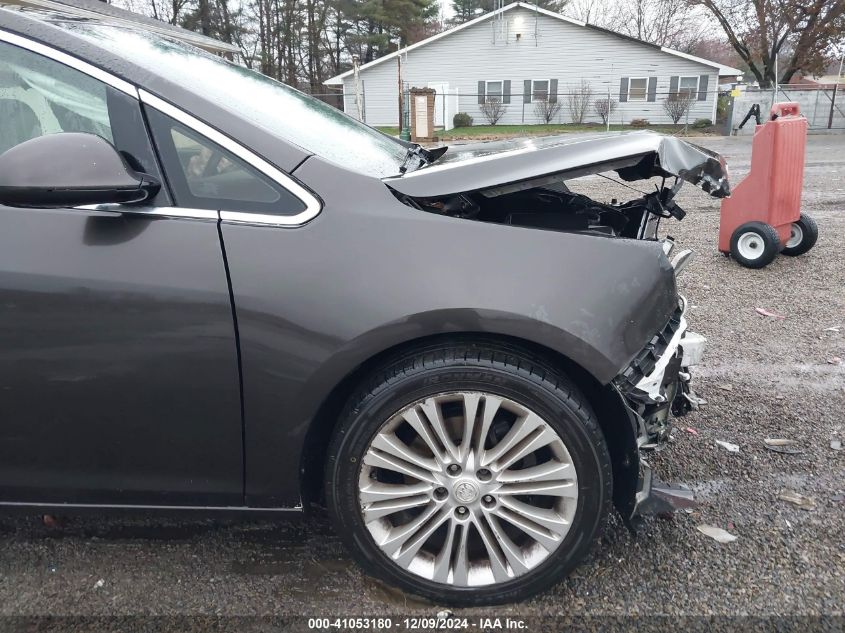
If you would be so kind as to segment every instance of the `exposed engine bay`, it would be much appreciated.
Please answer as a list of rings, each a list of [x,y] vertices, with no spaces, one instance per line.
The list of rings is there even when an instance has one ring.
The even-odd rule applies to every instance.
[[[504,188],[432,198],[401,198],[405,203],[425,211],[461,218],[517,226],[599,236],[638,239],[656,239],[660,219],[672,217],[681,220],[686,213],[673,201],[683,181],[677,179],[672,187],[663,186],[638,198],[622,202],[612,201],[608,204],[597,201],[585,195],[571,191],[564,181],[552,182],[527,189]]]

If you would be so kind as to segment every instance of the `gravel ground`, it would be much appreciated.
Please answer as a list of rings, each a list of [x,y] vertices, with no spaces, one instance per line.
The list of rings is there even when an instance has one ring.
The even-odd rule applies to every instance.
[[[692,307],[692,327],[710,339],[704,363],[695,373],[695,386],[708,405],[678,421],[671,445],[650,460],[661,479],[691,486],[701,505],[692,512],[644,520],[636,537],[614,519],[602,543],[575,573],[548,593],[522,604],[464,613],[530,618],[547,615],[601,616],[652,615],[842,616],[845,596],[845,453],[831,450],[830,440],[845,440],[845,364],[834,360],[845,357],[845,136],[813,136],[809,141],[804,198],[805,210],[817,218],[821,236],[813,252],[798,258],[780,257],[764,271],[749,271],[717,253],[718,203],[691,186],[681,191],[680,203],[690,213],[682,223],[671,222],[669,230],[679,243],[699,252],[681,282]],[[324,518],[292,525],[94,516],[66,518],[59,527],[47,527],[37,516],[0,517],[0,615],[80,615],[336,616],[415,613],[433,615],[440,609],[366,578],[350,561]],[[707,138],[699,141],[727,156],[735,180],[749,169],[750,139]],[[768,437],[797,439],[803,453],[786,455],[768,451],[762,441]],[[776,497],[784,487],[814,498],[816,508],[805,511]],[[722,545],[695,530],[702,523],[722,527],[739,538]],[[610,193],[608,182],[594,177],[583,182],[584,190]],[[755,313],[758,306],[786,316],[780,320]],[[718,439],[740,445],[736,454],[715,444]]]

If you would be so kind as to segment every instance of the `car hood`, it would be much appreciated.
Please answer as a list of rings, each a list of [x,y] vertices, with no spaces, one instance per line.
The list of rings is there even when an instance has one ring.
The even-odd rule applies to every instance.
[[[642,132],[552,136],[467,144],[451,146],[446,153],[432,164],[404,174],[384,179],[387,185],[403,194],[414,197],[430,197],[493,189],[498,193],[533,187],[557,180],[574,178],[601,172],[616,171],[623,180],[633,181],[658,176],[671,177],[676,176],[701,188],[715,198],[727,197],[730,193],[726,166],[723,158],[714,152],[677,138],[646,131]]]

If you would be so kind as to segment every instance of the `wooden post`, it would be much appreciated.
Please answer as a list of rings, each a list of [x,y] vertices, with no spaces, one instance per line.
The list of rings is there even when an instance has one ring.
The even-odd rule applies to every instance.
[[[355,96],[358,118],[360,121],[364,121],[364,117],[359,69],[359,59],[357,55],[353,55],[352,59],[353,63],[354,77],[354,86]]]
[[[403,87],[402,76],[401,53],[397,57],[398,88],[398,126],[401,132],[403,124]]]

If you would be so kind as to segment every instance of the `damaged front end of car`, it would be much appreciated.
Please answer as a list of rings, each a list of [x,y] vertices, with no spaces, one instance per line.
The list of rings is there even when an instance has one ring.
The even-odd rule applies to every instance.
[[[659,236],[660,221],[669,218],[680,220],[686,215],[675,199],[683,183],[693,184],[717,199],[730,195],[727,168],[720,155],[677,138],[645,132],[586,136],[573,135],[499,143],[479,143],[436,152],[402,175],[384,180],[401,202],[418,210],[462,219],[608,239],[644,240],[659,242],[677,277],[692,258],[692,250],[676,248],[672,238]],[[700,362],[705,346],[704,337],[688,329],[686,300],[678,294],[677,307],[665,323],[666,312],[641,316],[654,321],[654,335],[597,397],[599,413],[617,420],[625,417],[624,440],[609,439],[614,465],[614,502],[625,520],[665,508],[652,492],[659,489],[642,451],[659,449],[667,441],[672,427],[671,418],[697,408],[702,402],[691,389],[691,368]],[[599,176],[628,182],[660,178],[654,189],[625,201],[601,200],[571,190],[571,181],[587,176]]]
[[[664,507],[652,498],[652,473],[649,464],[642,456],[642,450],[659,450],[668,440],[672,429],[671,416],[680,417],[704,403],[691,388],[692,368],[700,363],[706,344],[705,337],[689,330],[686,318],[687,302],[683,296],[679,296],[678,307],[663,329],[658,332],[624,370],[612,382],[611,387],[619,397],[636,432],[638,479],[635,495],[623,501],[625,518]]]

